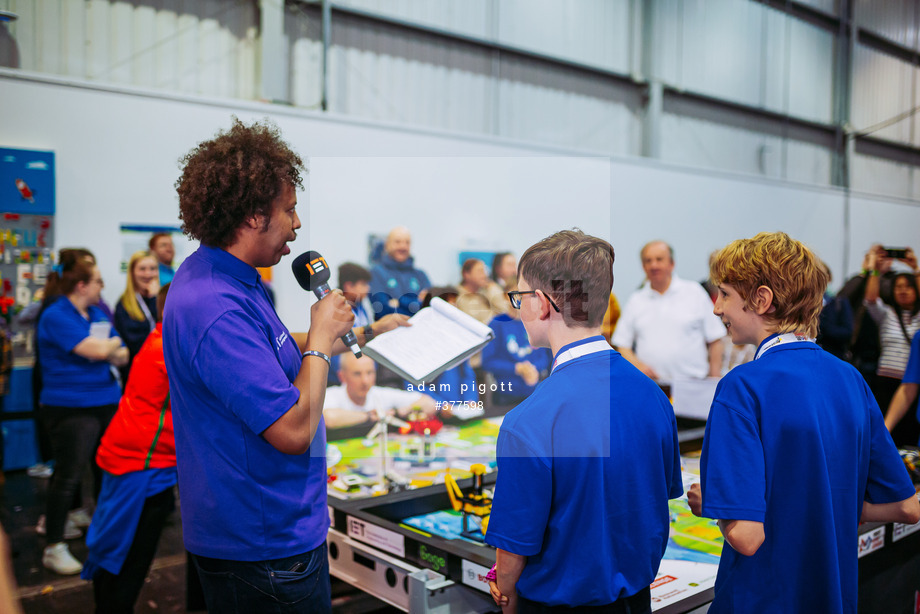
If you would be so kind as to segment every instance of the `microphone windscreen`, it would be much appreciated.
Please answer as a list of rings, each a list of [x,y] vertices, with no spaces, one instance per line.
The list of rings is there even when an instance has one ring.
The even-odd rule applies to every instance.
[[[301,287],[308,291],[312,291],[329,282],[331,275],[329,268],[324,258],[317,252],[311,250],[300,255],[293,261],[292,268],[294,275]]]

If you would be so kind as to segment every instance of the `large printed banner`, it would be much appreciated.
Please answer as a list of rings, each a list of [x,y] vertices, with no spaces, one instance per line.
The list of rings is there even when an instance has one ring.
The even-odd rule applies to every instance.
[[[6,148],[0,148],[0,211],[7,213],[15,213],[33,215],[53,215],[55,211],[55,186],[54,153],[50,151],[40,151]]]

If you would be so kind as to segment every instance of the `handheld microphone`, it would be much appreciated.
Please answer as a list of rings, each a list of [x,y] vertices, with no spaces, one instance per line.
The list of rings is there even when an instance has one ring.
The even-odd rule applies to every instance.
[[[311,250],[300,255],[292,262],[292,269],[295,277],[302,288],[313,292],[320,301],[333,291],[328,284],[331,275],[325,259],[317,252]],[[349,330],[341,339],[351,350],[358,359],[363,356],[353,331]]]

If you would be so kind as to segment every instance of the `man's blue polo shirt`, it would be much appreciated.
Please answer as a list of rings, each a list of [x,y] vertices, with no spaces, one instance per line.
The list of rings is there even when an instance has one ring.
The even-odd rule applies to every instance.
[[[95,306],[88,306],[89,319],[84,318],[66,296],[61,296],[45,310],[40,319],[38,329],[38,342],[44,386],[40,397],[41,405],[69,407],[91,407],[118,403],[122,392],[107,361],[91,361],[74,353],[73,349],[88,337],[93,323],[109,324],[108,337],[117,336],[116,332],[102,310]]]
[[[166,265],[162,263],[158,263],[159,282],[161,286],[171,282],[175,275],[175,271],[172,266]]]
[[[310,449],[303,455],[287,455],[274,448],[260,434],[296,404],[300,393],[292,384],[301,367],[302,355],[286,327],[281,323],[255,269],[221,249],[202,245],[177,271],[166,302],[163,328],[164,350],[170,385],[185,544],[190,552],[207,557],[244,561],[277,559],[309,551],[324,543],[329,523],[326,501],[325,425],[321,421]]]
[[[683,493],[675,416],[667,398],[656,384],[608,346],[608,350],[581,356],[558,365],[534,393],[504,417],[497,444],[498,473],[486,542],[505,551],[529,557],[516,587],[520,596],[548,605],[603,606],[647,588],[655,578],[669,539],[669,500]],[[562,347],[556,358],[570,349],[604,338],[598,335]]]
[[[857,609],[857,529],[863,502],[888,503],[904,500],[915,493],[907,472],[882,419],[882,414],[863,377],[856,369],[808,341],[776,345],[754,361],[732,369],[718,385],[706,427],[701,463],[702,514],[706,518],[763,522],[765,540],[753,556],[743,556],[724,543],[710,612],[797,612],[856,613]]]

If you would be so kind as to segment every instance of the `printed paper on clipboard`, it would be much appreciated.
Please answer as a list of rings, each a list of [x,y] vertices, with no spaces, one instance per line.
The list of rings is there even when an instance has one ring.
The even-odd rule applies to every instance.
[[[433,298],[430,306],[419,311],[409,320],[412,326],[398,328],[373,339],[362,349],[365,353],[379,363],[387,367],[415,385],[430,382],[443,372],[459,364],[482,349],[494,336],[490,328],[439,298]]]

